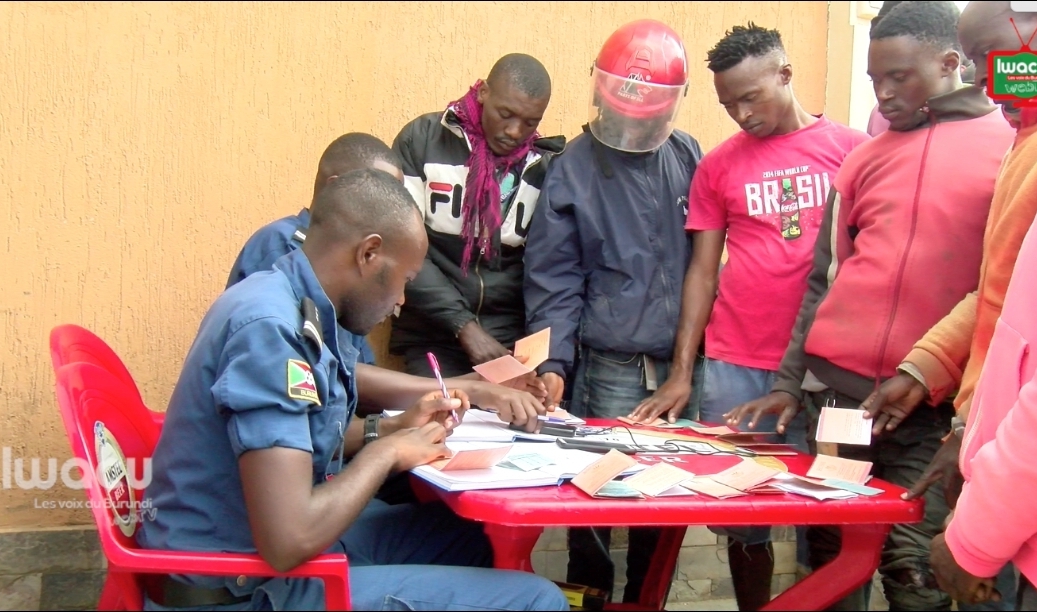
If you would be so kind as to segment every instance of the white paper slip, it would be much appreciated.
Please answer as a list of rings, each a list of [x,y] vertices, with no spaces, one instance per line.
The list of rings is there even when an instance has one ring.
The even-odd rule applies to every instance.
[[[788,493],[809,497],[821,501],[836,499],[849,499],[857,497],[856,493],[847,490],[830,487],[787,473],[782,473],[773,478],[773,485],[777,488]]]
[[[539,453],[525,453],[516,455],[512,453],[497,465],[497,466],[524,471],[530,471],[554,464],[554,460],[550,457]]]
[[[668,497],[691,496],[699,495],[697,493],[681,485],[677,485],[658,494],[656,497]]]
[[[821,484],[831,487],[849,491],[866,496],[874,496],[884,492],[880,489],[859,484],[847,482],[835,479],[824,479]]]
[[[863,419],[866,414],[865,410],[828,407],[823,407],[819,418],[816,438],[817,442],[869,446],[871,441],[873,421]]]

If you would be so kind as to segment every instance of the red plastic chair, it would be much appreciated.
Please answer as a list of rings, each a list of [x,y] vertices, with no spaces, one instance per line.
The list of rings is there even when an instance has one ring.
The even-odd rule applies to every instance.
[[[271,577],[278,576],[320,578],[325,584],[327,610],[349,610],[348,561],[344,555],[321,555],[287,573],[277,572],[258,555],[179,551],[158,551],[139,548],[133,536],[141,514],[120,523],[124,513],[112,511],[120,500],[129,500],[128,509],[144,512],[139,505],[143,490],[132,485],[142,482],[146,460],[152,456],[160,431],[133,390],[107,371],[91,363],[74,363],[58,368],[56,391],[61,416],[73,454],[80,462],[85,490],[108,566],[106,579],[97,610],[141,610],[143,605],[142,577],[147,574],[189,574],[193,575]],[[124,470],[135,477],[132,483],[127,479],[117,480],[110,493],[102,484],[112,465],[110,456],[103,469],[99,470],[96,428],[101,423],[122,451]]]
[[[53,328],[50,335],[50,348],[53,367],[56,373],[62,366],[70,363],[83,362],[92,363],[106,370],[126,385],[135,394],[140,403],[146,405],[135,381],[125,364],[115,351],[102,339],[85,328],[72,324],[66,324]],[[164,422],[165,413],[151,410],[152,419],[161,427]]]

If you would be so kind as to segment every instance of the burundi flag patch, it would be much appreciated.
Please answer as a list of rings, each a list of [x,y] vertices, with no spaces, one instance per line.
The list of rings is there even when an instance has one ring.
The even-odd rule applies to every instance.
[[[289,359],[287,362],[287,374],[288,396],[293,399],[308,401],[320,406],[320,402],[311,368],[309,364],[300,360]]]

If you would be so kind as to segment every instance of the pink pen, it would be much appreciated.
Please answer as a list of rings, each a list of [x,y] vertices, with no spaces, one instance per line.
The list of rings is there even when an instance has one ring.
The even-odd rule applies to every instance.
[[[431,368],[439,384],[445,399],[450,399],[450,395],[442,375],[437,359],[432,352],[428,352],[427,357]],[[456,423],[460,423],[460,421],[455,410],[451,410],[452,416]]]

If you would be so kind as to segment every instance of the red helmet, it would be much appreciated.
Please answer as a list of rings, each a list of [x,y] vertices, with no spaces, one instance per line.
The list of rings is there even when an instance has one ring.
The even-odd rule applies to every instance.
[[[593,92],[590,125],[592,133],[606,145],[625,151],[640,152],[653,150],[662,144],[672,131],[681,100],[686,93],[688,78],[687,56],[682,40],[670,27],[656,20],[638,20],[620,27],[604,43],[592,67]]]

